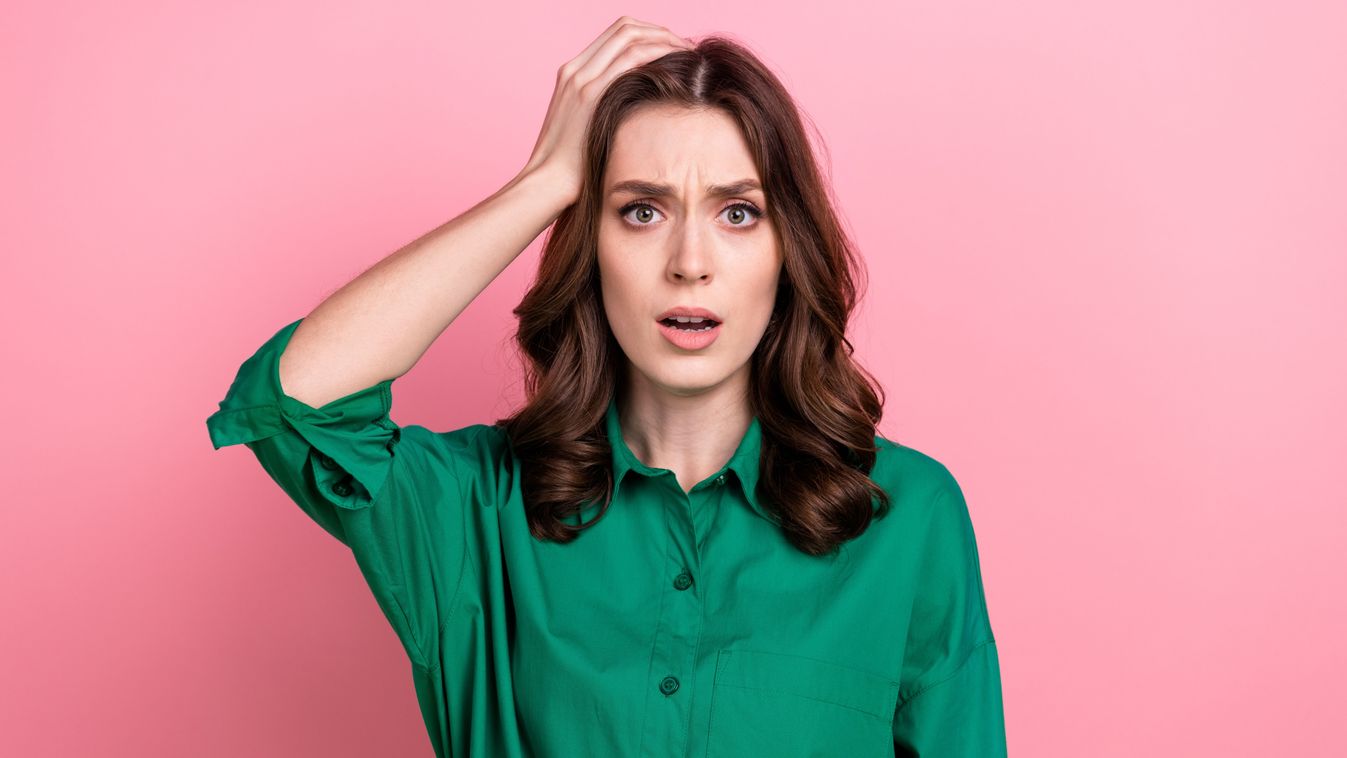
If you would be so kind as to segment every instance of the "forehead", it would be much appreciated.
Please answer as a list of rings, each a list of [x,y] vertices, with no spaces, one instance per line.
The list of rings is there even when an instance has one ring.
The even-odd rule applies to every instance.
[[[669,106],[647,106],[634,111],[616,130],[603,181],[605,190],[620,181],[639,180],[672,183],[698,189],[705,185],[727,183],[745,178],[760,179],[746,138],[730,115],[716,109],[691,109]]]

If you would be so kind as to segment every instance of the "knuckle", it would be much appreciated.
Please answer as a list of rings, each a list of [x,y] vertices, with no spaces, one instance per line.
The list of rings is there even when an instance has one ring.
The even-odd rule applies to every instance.
[[[620,57],[625,61],[630,61],[644,58],[649,52],[659,49],[660,45],[650,42],[641,42],[630,45],[621,53]]]

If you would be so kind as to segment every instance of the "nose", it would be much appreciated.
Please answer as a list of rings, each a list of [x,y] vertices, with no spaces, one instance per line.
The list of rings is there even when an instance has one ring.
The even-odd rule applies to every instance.
[[[695,224],[685,224],[682,235],[677,235],[672,243],[675,247],[670,257],[668,270],[671,278],[676,282],[685,282],[689,280],[700,280],[709,278],[712,272],[712,256],[703,243]]]

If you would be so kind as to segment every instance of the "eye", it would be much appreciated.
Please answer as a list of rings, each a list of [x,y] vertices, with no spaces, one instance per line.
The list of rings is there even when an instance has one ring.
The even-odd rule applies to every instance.
[[[639,210],[643,212],[637,214],[638,221],[630,224],[634,226],[650,226],[648,222],[652,219],[651,214],[659,213],[653,207],[647,203],[637,201],[622,207],[618,212],[620,217],[626,219],[630,211]]]
[[[757,220],[763,215],[761,211],[751,204],[744,202],[737,202],[727,207],[722,213],[729,211],[738,211],[740,218],[752,217],[754,223],[750,224],[731,224],[738,228],[747,228],[755,225]]]
[[[623,206],[617,213],[632,226],[638,227],[654,225],[654,215],[660,212],[649,203],[639,200]],[[763,212],[751,203],[740,201],[727,206],[721,213],[733,212],[733,220],[730,225],[734,228],[747,229],[756,225],[757,220],[763,216]],[[634,220],[627,218],[633,211],[637,212]],[[735,223],[746,219],[752,219],[752,223]]]

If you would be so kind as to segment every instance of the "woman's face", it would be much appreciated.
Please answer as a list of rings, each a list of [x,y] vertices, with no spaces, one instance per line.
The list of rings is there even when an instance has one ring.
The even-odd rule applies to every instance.
[[[771,318],[783,258],[776,231],[768,221],[766,199],[749,148],[737,125],[725,113],[653,105],[631,114],[616,132],[604,178],[598,254],[603,304],[615,338],[631,363],[633,381],[644,381],[670,394],[693,395],[734,381],[747,385],[749,361]],[[693,307],[710,311],[719,323],[708,334],[670,333],[659,320],[667,311]],[[712,186],[728,188],[717,193]]]

